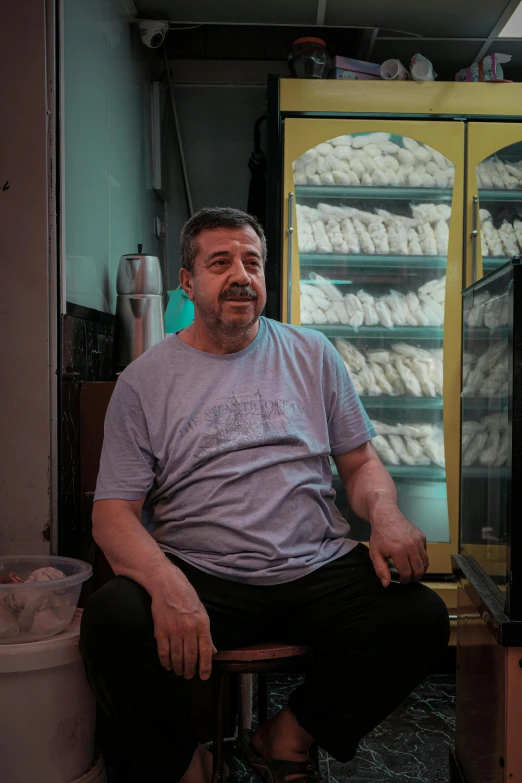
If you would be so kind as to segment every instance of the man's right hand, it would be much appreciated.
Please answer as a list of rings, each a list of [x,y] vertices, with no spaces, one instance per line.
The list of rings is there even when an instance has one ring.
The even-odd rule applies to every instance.
[[[141,519],[145,497],[135,501],[112,499],[95,501],[93,512],[93,536],[97,544],[104,552],[115,574],[125,576],[139,583],[151,595],[154,630],[160,661],[163,667],[187,678],[193,678],[197,669],[202,680],[207,680],[211,676],[212,656],[215,651],[211,637],[209,617],[196,592],[182,571],[169,561],[156,542],[142,524]]]
[[[201,679],[206,680],[211,676],[212,656],[216,651],[211,638],[209,617],[195,590],[182,573],[173,571],[166,579],[162,579],[161,585],[151,591],[154,630],[160,662],[165,669],[174,671],[176,675],[191,679],[198,671]]]

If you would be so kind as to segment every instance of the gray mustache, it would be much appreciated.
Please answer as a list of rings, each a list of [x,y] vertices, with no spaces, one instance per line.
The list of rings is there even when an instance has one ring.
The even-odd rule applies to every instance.
[[[232,286],[229,288],[222,292],[219,298],[223,300],[230,299],[257,299],[257,293],[252,287],[248,286],[243,287],[239,286]]]

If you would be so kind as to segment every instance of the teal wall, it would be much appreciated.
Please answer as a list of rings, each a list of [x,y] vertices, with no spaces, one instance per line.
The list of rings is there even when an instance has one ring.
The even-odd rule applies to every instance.
[[[114,312],[116,300],[115,281],[119,259],[122,254],[136,251],[139,242],[145,251],[161,257],[161,244],[154,234],[154,218],[163,218],[163,207],[151,187],[150,109],[150,52],[142,45],[136,27],[131,27],[120,0],[64,0],[64,140],[65,288],[67,301]]]

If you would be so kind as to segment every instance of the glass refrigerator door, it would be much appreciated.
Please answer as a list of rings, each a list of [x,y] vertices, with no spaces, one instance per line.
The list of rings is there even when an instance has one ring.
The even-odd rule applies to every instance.
[[[450,570],[450,555],[457,545],[458,503],[459,403],[462,254],[462,229],[464,130],[462,123],[391,121],[290,119],[285,121],[286,265],[286,320],[325,333],[340,354],[379,436],[372,443],[397,484],[401,510],[427,534],[432,573],[445,573]],[[338,505],[349,518],[355,538],[368,540],[369,526],[353,516],[333,468]]]
[[[511,267],[507,266],[496,275],[466,290],[463,296],[463,334],[461,455],[461,553],[472,556],[498,588],[500,601],[504,603],[506,586],[509,500],[511,493],[510,481],[509,346],[508,328],[512,287]]]
[[[466,280],[468,285],[497,268],[522,250],[522,128],[520,123],[470,123],[468,134],[468,182],[467,205],[468,231]]]

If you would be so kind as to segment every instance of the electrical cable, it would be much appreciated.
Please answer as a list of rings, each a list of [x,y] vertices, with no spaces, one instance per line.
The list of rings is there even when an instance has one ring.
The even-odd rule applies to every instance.
[[[184,27],[172,27],[170,22],[169,25],[169,31],[180,31],[196,29],[201,27],[205,25],[203,23],[195,25]]]
[[[174,96],[174,91],[166,48],[163,47],[164,60],[166,73],[168,82],[172,109],[176,132],[184,185],[185,192],[190,217],[194,214],[192,197],[189,183],[187,170],[178,116]]]

